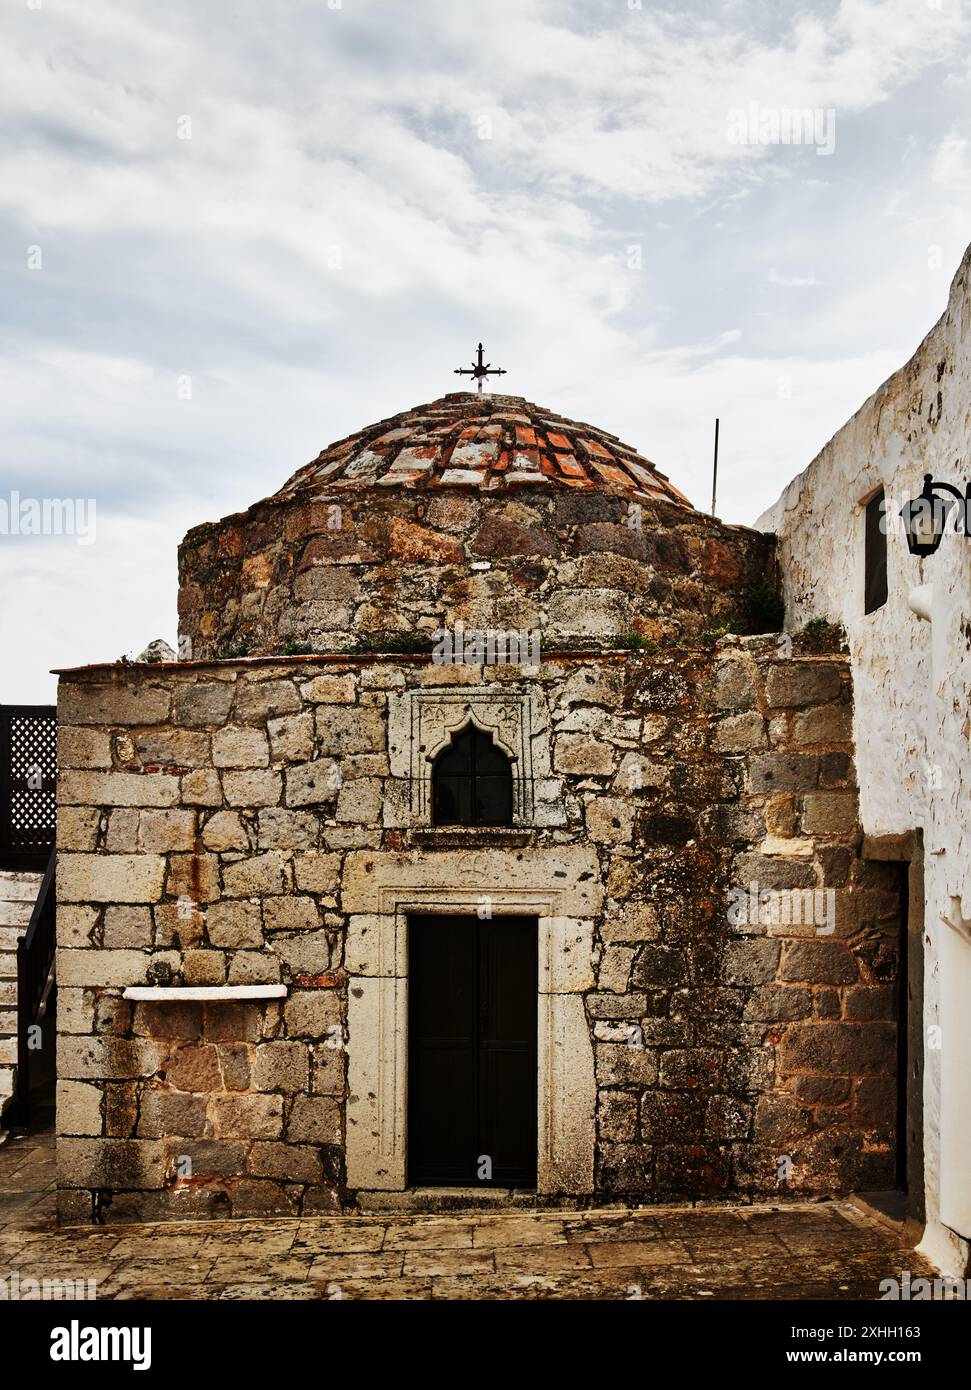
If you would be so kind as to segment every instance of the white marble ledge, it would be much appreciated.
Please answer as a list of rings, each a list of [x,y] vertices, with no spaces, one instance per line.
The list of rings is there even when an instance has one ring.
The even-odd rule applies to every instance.
[[[235,1002],[243,1000],[265,1000],[286,997],[288,987],[282,983],[261,985],[182,986],[129,986],[124,989],[123,999],[141,1002],[201,1002],[205,1003],[226,1002]]]

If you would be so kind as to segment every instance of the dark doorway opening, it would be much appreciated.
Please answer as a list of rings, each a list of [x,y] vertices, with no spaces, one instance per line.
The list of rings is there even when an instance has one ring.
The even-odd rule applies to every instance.
[[[879,874],[872,883],[885,892],[893,891],[897,897],[894,1008],[897,1041],[894,1191],[880,1194],[868,1193],[868,1199],[883,1207],[896,1219],[924,1220],[923,1088],[924,1058],[924,891],[922,833],[918,831],[885,837],[864,837],[863,859],[879,862]]]
[[[507,916],[481,920],[476,917],[429,915],[409,919],[409,1123],[408,1134],[409,1180],[413,1185],[535,1187],[537,1152],[537,1025],[538,941],[537,918]]]

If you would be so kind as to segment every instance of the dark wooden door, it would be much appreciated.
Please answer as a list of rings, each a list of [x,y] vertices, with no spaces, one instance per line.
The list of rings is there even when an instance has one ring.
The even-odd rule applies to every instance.
[[[501,916],[481,922],[477,917],[422,916],[409,919],[409,1181],[415,1185],[534,1187],[536,1180],[537,1113],[537,919]],[[491,1160],[491,1178],[481,1177],[483,1157]]]

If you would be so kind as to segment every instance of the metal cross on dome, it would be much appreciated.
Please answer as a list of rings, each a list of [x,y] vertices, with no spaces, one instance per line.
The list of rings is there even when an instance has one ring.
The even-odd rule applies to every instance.
[[[470,368],[453,369],[455,374],[472,376],[477,381],[477,389],[481,394],[483,387],[483,380],[490,375],[499,375],[506,374],[506,369],[492,369],[491,364],[483,362],[483,346],[480,341],[477,350],[477,359]]]

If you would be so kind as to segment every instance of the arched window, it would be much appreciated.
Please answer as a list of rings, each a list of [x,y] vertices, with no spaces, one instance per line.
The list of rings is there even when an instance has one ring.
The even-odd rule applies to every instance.
[[[432,822],[437,825],[511,825],[513,804],[512,768],[510,760],[488,735],[470,723],[453,737],[452,742],[437,755],[432,772]]]

